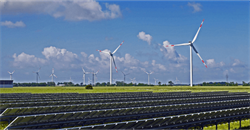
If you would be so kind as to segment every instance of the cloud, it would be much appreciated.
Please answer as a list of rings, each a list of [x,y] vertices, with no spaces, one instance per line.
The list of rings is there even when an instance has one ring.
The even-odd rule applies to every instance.
[[[25,27],[26,26],[22,21],[18,21],[15,23],[10,22],[12,21],[4,21],[6,22],[1,22],[1,25],[4,26],[8,27],[9,28],[21,27]]]
[[[182,54],[178,54],[175,50],[174,47],[167,47],[165,46],[171,45],[168,41],[164,41],[163,44],[163,45],[158,44],[160,45],[160,50],[163,54],[165,58],[168,58],[166,59],[176,62],[180,63],[178,62],[184,62],[188,59],[186,57],[181,55]]]
[[[223,62],[216,63],[214,59],[208,59],[207,61],[206,59],[207,65],[209,68],[221,67],[225,66],[225,63]]]
[[[232,64],[233,67],[245,67],[244,63],[242,62],[238,59],[234,59],[233,63]]]
[[[56,48],[56,47],[51,46],[49,47],[44,48],[44,49],[42,53],[46,58],[46,59],[50,60],[48,59],[58,60],[66,62],[70,62],[78,58],[77,54],[70,52],[65,49]]]
[[[12,57],[14,58],[13,65],[13,66],[22,68],[27,67],[36,67],[41,66],[47,63],[48,62],[44,59],[38,58],[33,55],[31,55],[27,54],[23,52],[17,56],[15,52]]]
[[[20,14],[28,13],[33,14],[33,13],[38,14],[47,14],[52,16],[55,18],[59,18],[61,17],[69,21],[80,21],[84,20],[93,21],[105,19],[112,19],[117,18],[122,16],[119,5],[106,3],[105,6],[105,10],[103,10],[100,4],[94,0],[85,0],[81,1],[77,0],[70,0],[66,1],[62,0],[56,1],[44,1],[28,0],[30,1],[24,0],[14,1],[8,0],[4,0],[6,1],[0,2],[0,7],[2,15],[3,14],[15,14],[13,15]]]
[[[188,6],[193,7],[194,10],[193,13],[202,11],[201,7],[203,6],[199,3],[193,3],[195,2],[192,3],[188,2]]]
[[[137,35],[138,38],[143,40],[144,41],[148,42],[149,46],[151,44],[152,36],[148,35],[150,34],[144,34],[146,33],[142,31],[138,33],[140,34]]]

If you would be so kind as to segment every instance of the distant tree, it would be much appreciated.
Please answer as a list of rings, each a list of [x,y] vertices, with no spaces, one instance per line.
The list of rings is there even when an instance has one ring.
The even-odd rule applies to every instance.
[[[81,81],[80,86],[83,86],[83,82],[82,83]]]
[[[169,86],[173,86],[173,82],[171,81],[167,82],[169,83]]]
[[[88,85],[84,87],[86,88],[84,89],[92,89],[94,88],[90,85]]]
[[[159,80],[158,85],[161,86],[161,82]]]

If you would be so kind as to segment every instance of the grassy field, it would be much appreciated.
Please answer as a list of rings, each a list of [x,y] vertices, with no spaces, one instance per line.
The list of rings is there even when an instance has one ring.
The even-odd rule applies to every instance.
[[[138,87],[139,86],[133,87],[121,86],[117,87],[113,86],[114,87],[93,87],[93,90],[86,90],[85,87],[22,87],[4,88],[0,88],[0,93],[104,93],[123,92],[144,92],[148,91],[157,92],[178,92],[183,91],[202,92],[209,92],[220,91],[239,92],[250,92],[250,87],[248,86],[196,86],[192,87],[188,86],[149,86],[151,87],[146,86]]]

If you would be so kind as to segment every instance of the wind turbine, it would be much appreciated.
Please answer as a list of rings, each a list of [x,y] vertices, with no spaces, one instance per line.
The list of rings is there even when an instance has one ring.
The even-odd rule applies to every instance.
[[[85,80],[86,79],[85,75],[91,73],[89,72],[85,72],[85,71],[82,66],[83,73],[83,77],[84,85],[86,85]]]
[[[133,85],[135,81],[136,81],[134,77],[133,79],[131,78],[130,78],[132,82]]]
[[[15,69],[13,72],[9,72],[8,70],[8,72],[10,75],[10,80],[12,80],[12,76],[15,71]]]
[[[177,78],[177,76],[175,81],[177,84],[177,82],[181,83],[180,82]]]
[[[117,73],[117,68],[115,63],[113,55],[120,47],[123,43],[124,41],[113,51],[115,52],[111,53],[110,51],[105,51],[97,50],[97,51],[105,53],[110,55],[110,86],[112,83],[112,60],[115,66],[116,71]]]
[[[53,77],[57,77],[56,78],[58,77],[54,74],[54,68],[52,68],[52,74],[48,77],[52,77],[52,83],[53,81]]]
[[[126,74],[122,71],[120,72],[122,72],[124,76],[124,80],[123,85],[124,87],[125,79],[126,75],[129,75],[131,73]]]
[[[147,75],[148,73],[148,85],[150,85],[149,81],[150,79],[150,74],[154,73],[152,72],[149,73],[144,70],[143,70]]]
[[[159,80],[154,78],[155,82],[155,84],[156,86],[156,82]]]
[[[33,70],[33,73],[36,73],[37,77],[36,75],[36,80],[38,84],[38,76],[40,80],[39,72],[41,68],[41,66],[38,71],[34,72]]]
[[[95,87],[95,84],[96,74],[100,71],[98,70],[95,74],[94,71],[92,72],[93,76],[93,84]]]
[[[201,57],[198,52],[195,48],[193,44],[195,41],[202,26],[204,21],[204,18],[195,36],[192,41],[189,41],[189,43],[185,43],[173,45],[169,46],[171,45],[167,45],[166,47],[183,46],[188,45],[190,46],[190,85],[192,88],[193,84],[193,72],[192,57],[192,49],[193,49],[201,60],[207,69],[207,66]]]

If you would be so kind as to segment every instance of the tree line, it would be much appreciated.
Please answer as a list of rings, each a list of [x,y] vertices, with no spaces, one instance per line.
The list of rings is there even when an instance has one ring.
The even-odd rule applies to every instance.
[[[39,83],[13,83],[14,88],[15,87],[19,86],[21,87],[25,87],[44,86],[78,86],[87,86],[82,83],[78,84],[79,83],[75,84],[72,82],[58,82],[57,84],[54,82],[43,82]],[[125,83],[122,81],[116,81],[115,84],[110,84],[110,82],[104,82],[100,83],[98,82],[94,85],[96,86],[154,86],[153,84],[147,85],[149,84],[141,83]],[[202,84],[197,84],[192,86],[236,86],[240,85],[236,82],[203,82]],[[163,84],[160,82],[158,82],[157,86],[189,86],[189,84],[175,84],[171,81],[169,81],[168,84]],[[244,86],[250,86],[250,82],[248,83],[247,83],[243,81],[242,84]],[[89,85],[93,85],[94,84],[91,84]]]

